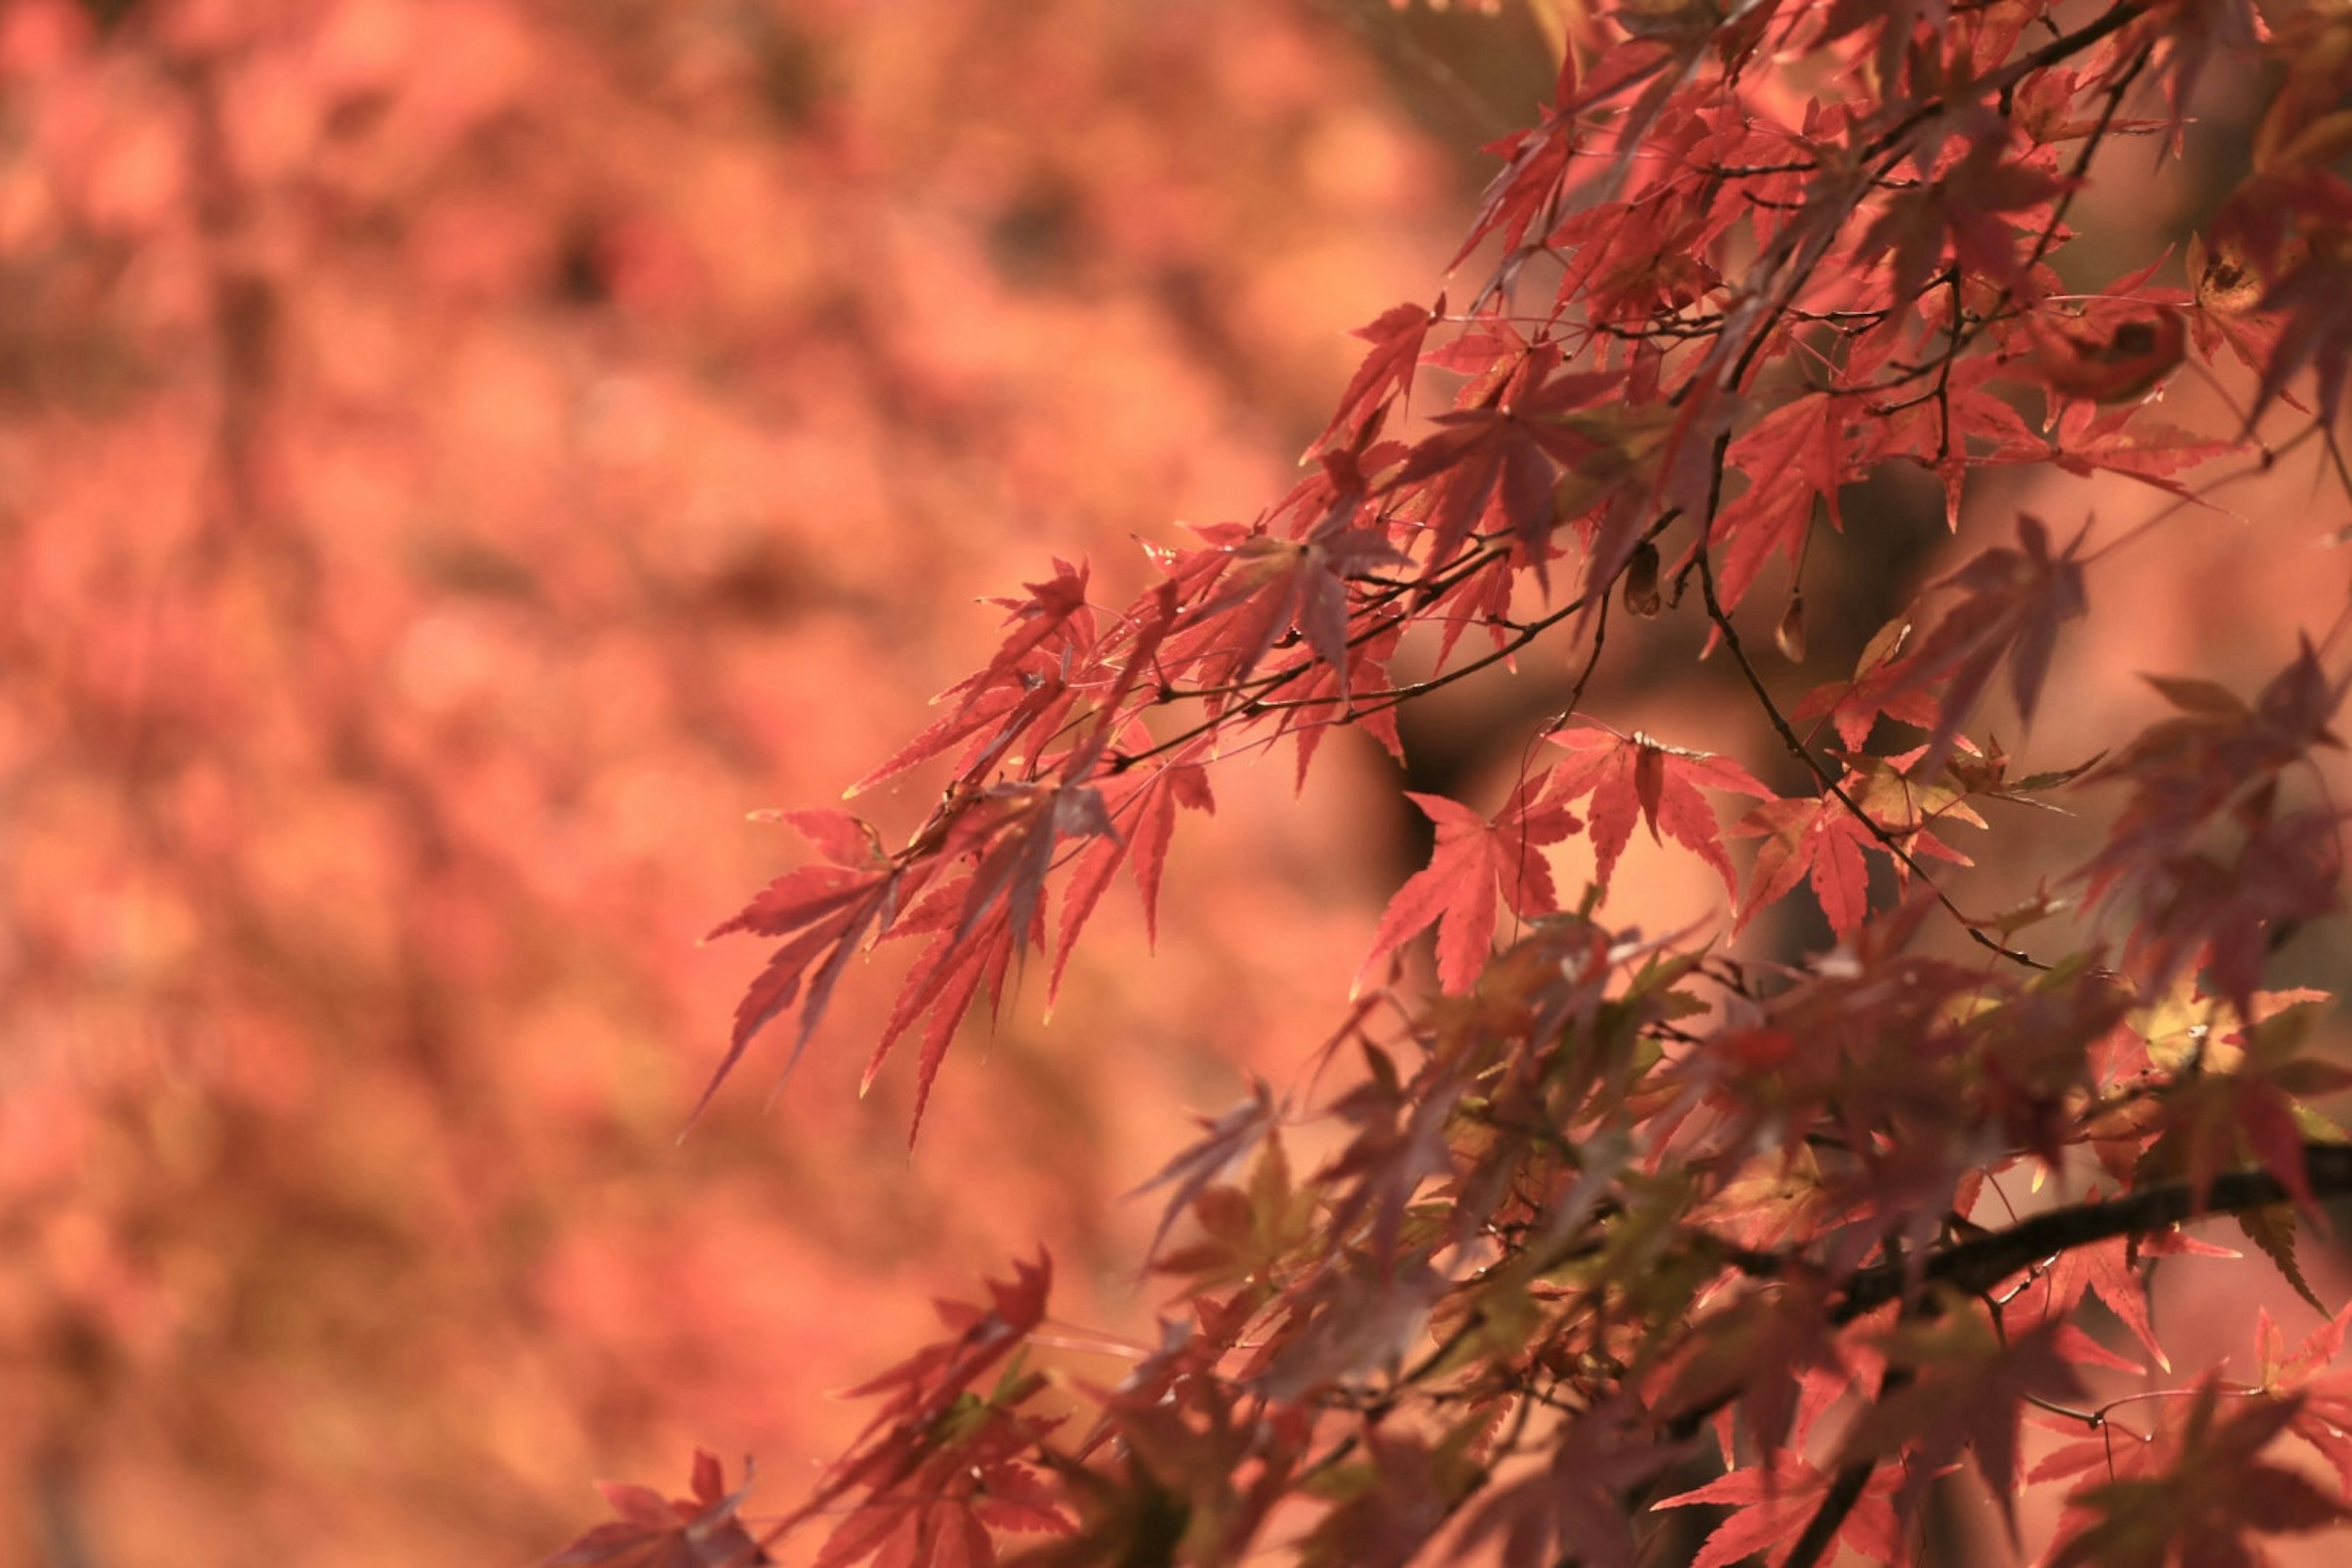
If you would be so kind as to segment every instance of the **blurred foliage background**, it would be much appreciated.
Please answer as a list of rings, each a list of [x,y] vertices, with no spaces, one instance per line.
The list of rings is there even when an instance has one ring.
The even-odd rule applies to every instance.
[[[1335,747],[1296,807],[1286,764],[1220,774],[1220,820],[1181,847],[1154,962],[1129,908],[1107,910],[1045,1026],[1031,995],[951,1061],[911,1158],[904,1070],[854,1091],[890,986],[854,980],[796,1077],[765,1102],[772,1044],[680,1140],[757,949],[694,940],[804,850],[752,811],[828,800],[924,721],[923,700],[983,661],[996,634],[982,597],[1083,552],[1113,603],[1143,577],[1137,539],[1254,512],[1280,490],[1357,357],[1346,330],[1433,289],[1490,163],[1470,150],[1533,114],[1553,67],[1528,15],[1397,14],[1381,0],[0,0],[0,1560],[85,1568],[528,1562],[598,1515],[593,1476],[681,1481],[690,1446],[759,1456],[775,1495],[793,1495],[858,1415],[828,1397],[929,1335],[930,1298],[1045,1241],[1080,1347],[1147,1332],[1152,1294],[1131,1276],[1154,1215],[1117,1202],[1255,1068],[1286,1083],[1328,1032],[1382,898],[1418,859],[1376,752]],[[1415,786],[1475,794],[1559,679],[1540,669],[1533,696],[1464,693],[1414,732]],[[1940,519],[1906,491],[1840,572],[1910,584]],[[1635,850],[1632,881],[1669,910],[1689,871]],[[1822,679],[1875,628],[1866,615],[1815,634]],[[861,804],[891,834],[920,816],[921,783]],[[1704,685],[1683,742],[1723,747]],[[1637,662],[1602,700],[1649,700]]]
[[[924,1145],[909,1159],[903,1074],[854,1095],[887,985],[855,985],[788,1089],[763,1105],[769,1052],[679,1141],[757,948],[694,941],[804,849],[751,811],[830,798],[924,721],[923,700],[986,657],[997,616],[975,599],[1083,552],[1115,593],[1141,574],[1134,537],[1251,511],[1279,489],[1353,360],[1344,331],[1430,286],[1475,174],[1423,128],[1526,113],[1549,78],[1540,57],[1478,41],[1501,66],[1533,64],[1507,115],[1381,5],[945,0],[286,0],[0,4],[0,1560],[80,1567],[528,1562],[599,1515],[595,1475],[680,1480],[690,1445],[755,1455],[788,1495],[856,1417],[830,1398],[930,1331],[929,1300],[1045,1240],[1090,1325],[1148,1322],[1131,1272],[1150,1216],[1113,1204],[1255,1064],[1282,1072],[1325,1026],[1387,868],[1350,864],[1339,810],[1294,815],[1278,769],[1228,784],[1217,852],[1185,858],[1161,963],[1138,967],[1133,930],[1081,955],[1050,1030],[1031,1004],[948,1071]],[[864,807],[901,831],[923,807],[919,784]]]

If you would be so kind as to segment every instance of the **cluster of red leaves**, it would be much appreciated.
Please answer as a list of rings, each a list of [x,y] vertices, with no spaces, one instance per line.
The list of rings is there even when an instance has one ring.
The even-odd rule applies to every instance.
[[[2255,417],[2311,384],[2325,447],[2347,375],[2352,186],[2332,164],[2351,136],[2352,20],[2315,6],[2273,35],[2240,0],[1936,5],[1674,0],[1627,7],[1576,33],[1542,123],[1492,148],[1506,160],[1457,261],[1500,247],[1482,284],[1386,312],[1296,488],[1251,523],[1208,530],[1122,609],[1095,605],[1076,565],[1011,600],[1001,650],[886,772],[945,758],[950,775],[937,812],[895,853],[835,814],[799,819],[834,864],[785,875],[730,926],[782,939],[726,1058],[795,1001],[805,1042],[848,955],[898,934],[927,935],[885,1040],[929,1012],[918,1081],[928,1086],[964,1005],[1040,952],[1062,960],[1122,860],[1153,899],[1178,805],[1206,806],[1211,763],[1288,739],[1304,771],[1329,729],[1357,723],[1396,750],[1395,709],[1548,637],[1583,650],[1584,676],[1498,810],[1419,793],[1436,847],[1381,919],[1360,986],[1434,925],[1436,998],[1375,992],[1334,1040],[1363,1070],[1328,1107],[1339,1150],[1301,1181],[1264,1096],[1167,1167],[1202,1239],[1159,1258],[1187,1308],[1118,1388],[1027,1375],[979,1394],[970,1330],[919,1364],[962,1367],[959,1406],[938,1382],[817,1493],[850,1504],[825,1561],[994,1562],[995,1541],[926,1521],[1017,1460],[1026,1525],[1090,1521],[1036,1563],[1231,1562],[1286,1517],[1308,1563],[1393,1564],[1497,1541],[1509,1565],[1648,1562],[1662,1507],[1731,1506],[1698,1561],[1912,1560],[1939,1479],[1973,1471],[2015,1545],[2025,1485],[2065,1482],[2056,1564],[2261,1562],[2258,1539],[2352,1519],[2343,1496],[2281,1463],[2291,1434],[2340,1464],[2331,1331],[2249,1389],[2212,1373],[2161,1400],[2122,1455],[2093,1379],[2144,1369],[2087,1330],[2087,1301],[2105,1302],[2152,1355],[2147,1268],[2197,1212],[2229,1210],[2306,1295],[2284,1208],[2352,1191],[2352,1157],[2303,1100],[2352,1080],[2311,1052],[2312,1001],[2260,990],[2267,955],[2341,901],[2339,823],[2320,772],[2347,683],[2311,642],[2251,703],[2200,679],[2158,682],[2178,712],[2102,762],[2019,779],[1971,724],[1999,684],[2030,722],[2066,626],[2088,616],[2105,543],[2027,515],[1866,650],[1854,674],[1782,707],[1747,651],[1738,612],[1775,557],[1801,566],[1817,519],[1843,527],[1842,488],[1893,466],[1934,475],[1952,516],[1988,468],[2111,472],[2191,499],[2182,470],[2255,444],[2254,425],[2199,434],[2155,419],[2150,395],[2225,347],[2249,363]],[[2189,293],[2132,276],[2088,300],[2064,292],[2050,262],[2127,131],[2188,137],[2190,92],[2221,57],[2278,60],[2251,173],[2221,210]],[[1704,621],[1809,782],[1784,794],[1735,763],[1575,716],[1616,607]],[[2120,939],[2039,955],[2010,945],[2054,903],[1970,920],[1927,868],[1994,807],[2101,784],[2130,791],[2101,851],[2057,874]],[[1804,884],[1836,945],[1791,963],[1608,923],[1609,881],[1639,824],[1721,875],[1734,936]],[[1548,850],[1580,839],[1594,867],[1583,898],[1563,900]],[[2091,1194],[2019,1221],[2015,1175]],[[2028,1468],[2029,1411],[2081,1439]],[[1095,1416],[1074,1442],[1045,1415],[1074,1401]],[[1760,839],[1742,883],[1725,837]],[[1703,1461],[1727,1473],[1694,1489],[1669,1473]]]

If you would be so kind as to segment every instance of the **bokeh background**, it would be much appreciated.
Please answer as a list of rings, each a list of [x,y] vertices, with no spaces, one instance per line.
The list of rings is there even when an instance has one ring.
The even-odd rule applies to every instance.
[[[1181,841],[1155,960],[1126,906],[1100,916],[1048,1025],[1031,993],[951,1056],[912,1154],[905,1068],[855,1093],[893,971],[855,976],[790,1082],[765,1045],[681,1140],[758,949],[695,940],[804,848],[751,812],[834,799],[994,646],[991,595],[1081,553],[1114,603],[1144,576],[1139,541],[1252,513],[1282,489],[1357,356],[1345,331],[1434,288],[1489,163],[1473,150],[1534,113],[1553,69],[1531,14],[1400,13],[1380,0],[0,0],[0,1563],[93,1568],[528,1563],[599,1516],[594,1476],[680,1482],[693,1445],[761,1459],[765,1502],[788,1503],[858,1418],[831,1396],[930,1333],[930,1300],[1046,1243],[1071,1343],[1115,1349],[1155,1305],[1131,1274],[1155,1215],[1117,1200],[1257,1071],[1288,1083],[1328,1033],[1381,903],[1421,854],[1391,768],[1370,745],[1334,744],[1297,805],[1286,763],[1221,773],[1219,820]],[[2256,681],[2343,597],[2339,567],[2271,569],[2242,523],[2200,519],[2152,550],[2120,643],[2074,642],[2045,719],[2072,746],[2147,716],[2124,672],[2229,655]],[[1815,653],[1790,686],[1835,675],[1947,542],[1929,492],[1874,485],[1855,539],[1809,565]],[[1539,659],[1412,720],[1412,788],[1495,790],[1563,673]],[[1614,664],[1595,705],[1678,742],[1727,748],[1750,721],[1672,627]],[[1618,880],[1630,918],[1677,919],[1710,882],[1636,846]],[[2158,245],[2196,220],[2195,180],[2170,204],[2133,205],[2124,243]],[[935,779],[860,805],[903,833]]]
[[[1140,539],[1251,512],[1281,489],[1353,362],[1345,331],[1432,284],[1480,174],[1470,149],[1533,109],[1549,73],[1528,30],[1336,5],[940,0],[195,0],[132,4],[0,3],[0,1562],[73,1568],[529,1562],[603,1514],[595,1476],[681,1483],[692,1445],[761,1458],[767,1500],[788,1503],[858,1416],[832,1397],[933,1331],[930,1300],[1046,1243],[1086,1333],[1149,1325],[1132,1274],[1152,1216],[1115,1202],[1258,1069],[1285,1078],[1328,1026],[1391,867],[1349,854],[1349,763],[1326,769],[1316,810],[1291,809],[1286,769],[1223,781],[1223,822],[1184,851],[1157,964],[1124,910],[1074,966],[1050,1028],[1031,994],[952,1060],[911,1157],[906,1072],[854,1093],[889,986],[856,978],[792,1083],[769,1103],[781,1058],[761,1050],[681,1142],[758,948],[695,940],[805,848],[750,812],[829,800],[926,721],[925,700],[986,658],[999,613],[976,601],[1083,552],[1111,595],[1141,581]],[[925,778],[861,806],[898,834],[924,809]]]

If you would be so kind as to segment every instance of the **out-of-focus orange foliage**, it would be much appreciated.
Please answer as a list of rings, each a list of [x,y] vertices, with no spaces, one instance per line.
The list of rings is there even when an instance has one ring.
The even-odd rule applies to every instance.
[[[851,986],[800,1081],[765,1115],[747,1079],[678,1143],[751,953],[692,941],[795,848],[745,812],[822,797],[881,757],[993,637],[973,599],[1079,551],[1130,581],[1129,534],[1247,512],[1278,489],[1353,357],[1341,331],[1419,290],[1442,258],[1441,176],[1329,14],[1246,0],[1141,7],[1118,1],[194,0],[133,5],[6,0],[0,10],[0,1558],[95,1564],[497,1563],[542,1552],[577,1524],[593,1474],[656,1471],[691,1441],[784,1463],[836,1446],[850,1413],[821,1401],[922,1332],[929,1286],[1053,1237],[1068,1283],[1130,1266],[1142,1217],[1107,1207],[1172,1147],[1183,1106],[1231,1093],[1227,1057],[1315,1037],[1320,1001],[1360,957],[1374,865],[1332,886],[1336,816],[1286,812],[1280,848],[1249,819],[1280,773],[1221,783],[1224,858],[1179,872],[1174,952],[1131,976],[1079,957],[1051,1033],[1019,1019],[949,1073],[922,1156],[908,1164],[901,1075],[860,1107],[848,1093],[884,992]]]

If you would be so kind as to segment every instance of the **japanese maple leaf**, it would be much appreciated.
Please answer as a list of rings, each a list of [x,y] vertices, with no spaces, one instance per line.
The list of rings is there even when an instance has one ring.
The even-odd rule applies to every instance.
[[[1738,837],[1763,837],[1734,928],[1735,935],[1759,913],[1808,879],[1826,918],[1841,941],[1850,940],[1867,914],[1867,870],[1864,851],[1885,849],[1867,826],[1832,794],[1817,797],[1772,799],[1757,807],[1732,832]]]
[[[1941,708],[1926,691],[1898,689],[1905,669],[1897,660],[1913,629],[1909,618],[1900,617],[1886,624],[1866,645],[1849,680],[1824,684],[1808,694],[1790,714],[1798,723],[1825,717],[1848,752],[1861,752],[1882,715],[1930,731],[1937,726]]]
[[[2343,901],[2342,817],[2336,813],[2315,810],[2239,813],[2246,838],[2226,860],[2197,847],[2147,856],[2134,870],[2139,908],[2125,948],[2128,963],[2160,985],[2175,973],[2200,966],[2210,970],[2215,988],[2239,1003],[2252,997],[2272,952],[2301,924],[2337,910]]]
[[[721,1465],[714,1456],[698,1449],[692,1465],[692,1499],[667,1500],[651,1488],[605,1481],[599,1488],[619,1518],[593,1528],[564,1549],[541,1562],[540,1568],[748,1568],[774,1562],[740,1521],[736,1512],[752,1483],[748,1463],[743,1486],[730,1494],[725,1489]]]
[[[1057,846],[1065,841],[1106,835],[1114,831],[1098,788],[1084,784],[1045,784],[1009,781],[981,792],[968,815],[979,820],[961,827],[950,853],[970,843],[978,858],[956,931],[958,941],[972,932],[983,918],[1003,904],[1016,941],[1027,942]]]
[[[2352,372],[2352,265],[2343,261],[2311,259],[2295,268],[2271,289],[2262,303],[2264,309],[2286,317],[2257,395],[2257,411],[2281,394],[2287,381],[2307,363],[2313,368],[2316,383],[2319,418],[2324,426],[2332,426],[2341,405],[2347,372]]]
[[[2021,721],[2031,723],[2049,666],[2059,626],[2087,612],[2082,566],[2075,555],[2088,531],[2087,523],[2061,555],[2052,556],[2045,525],[2030,514],[2019,514],[2019,549],[2000,546],[1987,549],[1937,585],[1963,588],[1969,596],[1952,607],[1907,658],[1890,696],[1942,683],[1941,714],[1916,770],[1920,777],[1932,776],[1949,754],[1963,725],[2000,665],[2007,662],[2011,691]]]
[[[1437,840],[1431,865],[1408,880],[1387,906],[1355,986],[1361,991],[1381,961],[1431,923],[1439,924],[1437,956],[1440,984],[1447,993],[1466,993],[1489,954],[1497,917],[1497,885],[1512,911],[1526,918],[1556,910],[1558,902],[1548,864],[1536,847],[1565,839],[1580,823],[1566,807],[1542,799],[1545,774],[1536,773],[1522,782],[1493,820],[1443,796],[1412,792],[1409,796],[1437,826]]]
[[[1254,1097],[1215,1119],[1194,1117],[1204,1135],[1170,1159],[1158,1172],[1123,1196],[1131,1199],[1162,1186],[1172,1187],[1171,1196],[1144,1256],[1149,1265],[1181,1214],[1213,1182],[1256,1150],[1278,1126],[1278,1110],[1265,1083],[1253,1078]]]
[[[2039,315],[2032,319],[2036,348],[2030,364],[2043,384],[2064,397],[2114,403],[2138,398],[2176,369],[2185,355],[2189,329],[2180,312],[2158,304],[2141,307],[2142,312],[2118,320],[2112,311],[2062,327]],[[2072,443],[2061,443],[2053,456],[2061,458],[2073,449]]]
[[[2218,1173],[2239,1163],[2241,1149],[2252,1154],[2307,1214],[2316,1210],[2305,1158],[2300,1100],[2352,1088],[2352,1070],[2310,1054],[2304,1043],[2319,1012],[2319,1005],[2302,1003],[2239,1032],[2242,1053],[2228,1070],[2202,1070],[2183,1076],[2161,1100],[2164,1132],[2142,1160],[2143,1172],[2185,1175],[2200,1205]]]
[[[1344,436],[1358,437],[1391,398],[1408,396],[1428,328],[1444,315],[1446,300],[1442,292],[1434,305],[1425,308],[1412,303],[1399,304],[1352,334],[1371,343],[1372,348],[1346,387],[1331,421],[1314,444],[1320,447]]]
[[[1659,843],[1662,831],[1696,853],[1721,875],[1728,893],[1736,888],[1736,875],[1722,845],[1722,827],[1700,792],[1703,788],[1736,793],[1769,802],[1774,794],[1734,761],[1711,754],[1666,746],[1641,731],[1624,737],[1601,726],[1556,731],[1549,738],[1574,754],[1554,770],[1546,798],[1563,803],[1591,794],[1589,833],[1596,854],[1596,880],[1605,893],[1615,863],[1629,842],[1637,816]]]
[[[1834,1476],[1785,1453],[1772,1465],[1743,1468],[1702,1487],[1659,1500],[1652,1506],[1658,1509],[1704,1504],[1731,1507],[1735,1511],[1712,1531],[1689,1568],[1726,1568],[1765,1552],[1767,1563],[1778,1565],[1824,1501]],[[1903,1560],[1903,1537],[1890,1497],[1902,1479],[1900,1470],[1882,1468],[1872,1476],[1822,1561],[1835,1559],[1840,1543],[1880,1563],[1894,1564]]]
[[[1536,1568],[1570,1559],[1591,1568],[1633,1568],[1637,1560],[1622,1497],[1686,1458],[1687,1445],[1660,1446],[1650,1437],[1650,1423],[1622,1390],[1607,1402],[1574,1416],[1564,1434],[1553,1438],[1549,1463],[1486,1493],[1464,1531],[1460,1544],[1464,1556],[1485,1557],[1473,1550],[1499,1535],[1503,1568]]]
[[[893,939],[929,935],[933,940],[911,969],[871,1055],[861,1083],[861,1093],[871,1085],[898,1038],[927,1011],[930,1019],[920,1042],[910,1142],[919,1129],[930,1088],[959,1023],[984,983],[993,1004],[1002,1004],[1010,974],[1031,949],[1044,942],[1045,883],[1059,845],[1115,833],[1098,787],[1076,782],[1053,784],[1012,781],[972,793],[943,830],[938,859],[972,858],[972,870],[936,886],[887,931]]]
[[[2053,157],[2045,149],[2021,161],[2006,161],[2003,138],[1989,137],[1978,142],[1943,175],[1894,198],[1864,237],[1855,254],[1864,261],[1893,250],[1897,297],[1916,297],[1932,271],[1948,256],[1964,275],[1980,275],[2021,293],[2032,292],[2018,239],[2019,224],[2006,215],[2032,213],[2069,187],[2067,182],[2036,164]]]
[[[996,601],[1008,610],[1007,621],[1014,626],[987,667],[970,687],[964,704],[968,709],[982,694],[1015,672],[1023,660],[1086,610],[1089,568],[1087,563],[1073,563],[1055,558],[1055,575],[1045,582],[1024,584],[1030,594],[1026,599],[1003,599]]]
[[[1070,870],[1064,892],[1054,967],[1047,990],[1050,1005],[1076,938],[1120,864],[1127,863],[1140,896],[1148,942],[1156,946],[1158,901],[1179,807],[1214,814],[1214,800],[1206,769],[1195,762],[1172,762],[1139,774],[1131,784],[1108,783],[1102,787],[1107,797],[1116,794],[1118,803],[1108,809],[1112,821],[1131,810],[1135,819],[1126,831],[1095,835]]]
[[[775,880],[738,914],[709,932],[706,942],[740,931],[784,939],[738,1004],[730,1046],[694,1109],[698,1118],[761,1028],[800,999],[804,980],[808,990],[785,1070],[788,1074],[814,1034],[840,976],[870,931],[889,924],[905,877],[883,852],[872,827],[837,809],[792,812],[784,816],[834,863],[796,868]]]
[[[1727,457],[1749,479],[1748,490],[1720,510],[1708,534],[1723,553],[1716,587],[1726,610],[1738,605],[1771,554],[1780,553],[1796,565],[1818,508],[1834,528],[1843,529],[1839,490],[1851,472],[1872,454],[1865,450],[1883,423],[1854,418],[1851,401],[1826,393],[1797,398],[1774,410],[1732,442]]]
[[[1295,636],[1338,675],[1342,706],[1348,701],[1349,607],[1346,581],[1382,567],[1412,564],[1377,528],[1346,528],[1344,513],[1297,541],[1227,525],[1207,531],[1229,559],[1213,592],[1198,608],[1178,648],[1214,652],[1223,657],[1219,679],[1227,684],[1246,680],[1276,643]]]
[[[2301,1403],[2292,1396],[2232,1398],[2224,1416],[2220,1383],[2209,1375],[2176,1426],[2170,1422],[2160,1444],[2147,1444],[2137,1473],[2072,1494],[2061,1527],[2063,1543],[2051,1560],[2051,1568],[2205,1568],[2209,1565],[2255,1565],[2267,1560],[2248,1538],[2256,1534],[2305,1533],[2343,1524],[2352,1512],[2303,1475],[2257,1456],[2294,1424]],[[2173,1462],[2160,1470],[2147,1461],[2160,1452]]]
[[[1597,445],[1564,416],[1593,404],[1624,379],[1620,371],[1553,374],[1559,359],[1557,344],[1536,344],[1490,406],[1478,406],[1435,416],[1436,431],[1416,446],[1391,482],[1399,490],[1425,485],[1431,538],[1424,569],[1434,574],[1459,553],[1492,502],[1498,504],[1506,525],[1543,574],[1546,545],[1556,521],[1552,489],[1559,467],[1576,464]]]
[[[1662,1407],[1668,1413],[1720,1406],[1734,1397],[1749,1436],[1768,1455],[1781,1449],[1795,1428],[1801,1446],[1803,1428],[1819,1411],[1808,1405],[1808,1395],[1825,1403],[1843,1391],[1849,1371],[1829,1316],[1821,1310],[1828,1288],[1815,1277],[1801,1275],[1780,1284],[1751,1292],[1702,1320],[1693,1330],[1693,1350],[1678,1370]]]
[[[869,1551],[904,1522],[919,1523],[922,1506],[938,1499],[937,1490],[908,1484],[918,1478],[969,1477],[972,1468],[1002,1468],[1045,1425],[1014,1410],[1044,1385],[1038,1374],[1001,1376],[985,1398],[973,1388],[980,1379],[1020,1349],[1043,1319],[1053,1279],[1050,1259],[1042,1254],[1034,1265],[1016,1263],[1013,1280],[988,1280],[989,1307],[940,1300],[937,1309],[951,1337],[926,1347],[881,1374],[848,1391],[849,1398],[881,1397],[883,1406],[798,1509],[782,1521],[781,1530],[836,1508],[838,1501],[859,1488],[866,1496],[838,1527],[824,1555],[841,1562],[854,1542]]]
[[[1845,1435],[1841,1463],[1905,1457],[1909,1468],[1903,1490],[1916,1490],[1967,1447],[2015,1536],[2014,1501],[2019,1478],[2018,1435],[2028,1398],[2068,1400],[2082,1393],[2082,1384],[2060,1351],[2055,1323],[2002,1335],[1983,1312],[1954,1301],[1941,1317],[1907,1321],[1887,1336],[1884,1345],[1891,1366],[1906,1369],[1910,1377],[1864,1413]]]
[[[2352,1495],[2352,1370],[2337,1370],[2334,1364],[2342,1349],[2347,1326],[2352,1324],[2352,1306],[2348,1306],[2310,1334],[2291,1357],[2284,1353],[2280,1333],[2265,1309],[2256,1309],[2261,1388],[2274,1396],[2291,1396],[2298,1402],[2289,1429],[2316,1448],[2336,1468],[2342,1489]]]
[[[1488,234],[1500,229],[1507,251],[1516,251],[1533,225],[1546,220],[1559,200],[1580,127],[1576,116],[1547,106],[1540,125],[1521,130],[1482,149],[1507,160],[1507,166],[1496,175],[1482,196],[1481,208],[1465,240],[1449,266],[1457,268]]]
[[[2061,1253],[2042,1275],[2042,1289],[2046,1293],[2038,1303],[2046,1321],[2063,1321],[2074,1315],[2086,1291],[2095,1293],[2133,1335],[2158,1367],[2169,1373],[2171,1363],[2155,1335],[2149,1314],[2147,1284],[2132,1265],[2136,1254],[2128,1238],[2116,1237],[2078,1247]],[[2099,1190],[2095,1186],[2084,1194],[2085,1203],[2097,1199]]]
[[[2177,471],[2246,447],[2244,441],[2205,437],[2161,422],[2134,417],[2142,412],[2137,405],[2098,414],[2091,403],[2075,403],[2062,419],[2049,451],[2049,460],[2066,471],[2086,476],[2099,469],[2124,474],[2168,493],[2203,502],[2186,484],[2171,477]]]
[[[1305,1567],[1404,1568],[1418,1555],[1418,1550],[1441,1525],[1478,1470],[1459,1452],[1459,1444],[1438,1446],[1393,1428],[1367,1427],[1362,1450],[1366,1462],[1347,1466],[1317,1489],[1333,1498],[1332,1505],[1302,1544],[1297,1561]]]

